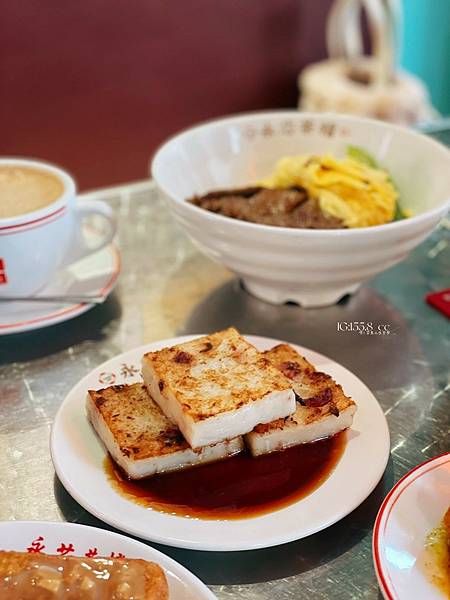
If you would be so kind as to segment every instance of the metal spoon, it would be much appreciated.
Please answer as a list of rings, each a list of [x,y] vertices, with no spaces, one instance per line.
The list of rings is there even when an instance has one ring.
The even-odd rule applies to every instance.
[[[5,302],[32,302],[37,303],[41,302],[58,303],[68,303],[101,304],[107,299],[103,296],[95,295],[93,296],[32,296],[24,297],[18,296],[0,297],[0,303]]]

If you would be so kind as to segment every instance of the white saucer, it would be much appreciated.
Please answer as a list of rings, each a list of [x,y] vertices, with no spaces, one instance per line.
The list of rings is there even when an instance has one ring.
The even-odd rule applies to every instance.
[[[0,522],[0,550],[30,552],[40,550],[45,553],[57,555],[67,551],[69,556],[84,556],[86,552],[96,550],[98,556],[109,557],[113,552],[116,556],[120,553],[129,558],[139,558],[157,563],[164,569],[169,586],[170,600],[216,600],[215,596],[202,582],[179,563],[147,545],[127,537],[105,530],[77,524],[48,522],[9,521],[11,522]]]
[[[113,384],[139,382],[141,358],[144,352],[155,350],[191,339],[198,336],[186,336],[146,345],[122,354],[100,365],[74,387],[63,402],[55,419],[51,435],[51,455],[58,477],[72,497],[87,510],[102,520],[122,530],[142,538],[173,546],[203,550],[222,551],[243,550],[269,547],[305,537],[325,528],[340,520],[354,509],[371,493],[384,472],[389,454],[389,434],[386,421],[378,402],[368,388],[352,373],[330,359],[304,348],[296,348],[319,369],[332,375],[357,402],[358,409],[345,451],[335,469],[324,483],[309,496],[289,506],[265,515],[238,520],[205,520],[188,518],[167,514],[143,507],[124,498],[114,490],[108,480],[103,467],[105,451],[85,416],[85,397],[88,389],[97,389]],[[280,341],[253,336],[245,337],[261,350],[269,349]]]
[[[373,537],[373,554],[375,567],[380,587],[386,600],[443,600],[447,597],[431,582],[429,572],[425,565],[429,561],[425,547],[426,538],[434,528],[438,527],[446,511],[450,505],[450,452],[432,459],[414,468],[395,485],[385,499],[376,519]]]
[[[111,292],[117,280],[120,270],[120,257],[118,249],[112,244],[58,272],[54,278],[37,294],[44,296],[91,295],[107,297]],[[85,312],[94,306],[93,304],[81,303],[70,304],[66,303],[56,303],[1,302],[0,307],[0,335],[23,332],[41,328],[68,320]],[[95,231],[86,229],[86,238],[96,239]]]

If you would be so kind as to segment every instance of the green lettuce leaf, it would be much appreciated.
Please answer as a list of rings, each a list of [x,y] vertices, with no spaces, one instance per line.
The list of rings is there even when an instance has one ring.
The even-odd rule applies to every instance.
[[[380,168],[377,162],[367,151],[362,148],[355,146],[351,145],[347,147],[347,156],[364,164],[372,168]]]
[[[378,163],[367,151],[360,147],[351,145],[347,147],[347,156],[364,164],[372,168],[381,168]],[[401,220],[407,218],[403,211],[398,202],[396,204],[396,208],[393,221]],[[391,176],[389,173],[389,180],[396,190],[399,190]]]

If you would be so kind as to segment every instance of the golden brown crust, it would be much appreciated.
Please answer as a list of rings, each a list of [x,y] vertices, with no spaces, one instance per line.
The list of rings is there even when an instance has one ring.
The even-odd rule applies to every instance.
[[[139,559],[107,558],[80,558],[72,556],[58,556],[0,551],[0,592],[7,594],[10,600],[35,600],[57,598],[75,600],[92,599],[92,586],[97,586],[94,596],[100,600],[115,598],[122,600],[168,600],[168,584],[163,570],[155,563]],[[109,577],[96,577],[93,572],[106,571]],[[36,585],[31,585],[32,579]]]
[[[169,600],[169,592],[167,580],[161,567],[155,563],[146,561],[145,578],[145,588],[147,596],[145,600]]]
[[[304,357],[298,353],[288,344],[280,344],[264,352],[264,356],[270,360],[272,364],[276,364],[276,367],[281,369],[289,379],[295,379],[296,373],[296,367],[298,367],[300,374],[315,371],[315,367]],[[294,372],[289,372],[289,367],[294,369]]]
[[[154,457],[185,450],[190,448],[178,428],[164,415],[159,407],[149,395],[144,384],[137,383],[130,385],[117,385],[95,391],[91,390],[88,393],[120,448],[123,454],[134,460],[139,460]]]
[[[334,381],[331,376],[315,370],[314,366],[305,358],[300,355],[296,350],[287,344],[281,344],[269,350],[264,352],[264,356],[269,359],[274,366],[281,371],[294,383],[293,387],[297,398],[297,409],[294,415],[274,421],[268,424],[255,426],[254,432],[260,434],[267,433],[276,429],[283,429],[291,425],[303,424],[307,425],[319,420],[331,414],[337,415],[341,412],[354,404],[353,400],[345,395],[341,386]]]
[[[291,385],[287,378],[271,365],[270,361],[240,335],[235,328],[229,329],[206,336],[160,351],[147,353],[144,358],[159,381],[159,388],[163,394],[171,394],[177,401],[185,414],[189,415],[194,422],[203,420],[229,411],[233,411],[262,398],[269,393],[290,389]]]
[[[447,543],[449,551],[450,553],[450,507],[449,507],[444,517],[443,522],[447,537]],[[449,568],[449,577],[450,575],[450,562],[448,566]]]

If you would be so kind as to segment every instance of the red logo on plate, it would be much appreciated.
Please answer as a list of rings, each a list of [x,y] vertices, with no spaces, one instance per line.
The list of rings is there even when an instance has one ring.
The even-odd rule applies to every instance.
[[[0,284],[6,284],[7,282],[6,269],[4,259],[1,259],[0,257]]]

